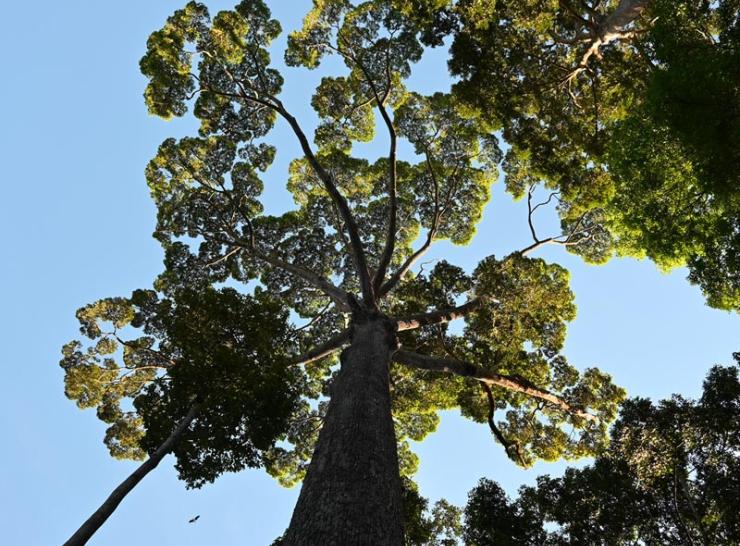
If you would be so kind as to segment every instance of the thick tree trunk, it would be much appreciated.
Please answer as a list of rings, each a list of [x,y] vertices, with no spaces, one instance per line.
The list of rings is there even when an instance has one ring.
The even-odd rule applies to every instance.
[[[182,434],[196,415],[198,411],[198,406],[194,405],[180,422],[171,434],[156,451],[118,486],[101,505],[62,546],[84,546],[94,534],[112,514],[128,493],[151,471],[156,468],[159,463],[174,447]]]
[[[395,346],[395,325],[386,318],[375,315],[369,319],[356,319],[353,325],[351,345],[342,352],[341,369],[332,388],[330,404],[290,525],[282,542],[283,546],[340,546],[373,545],[401,546],[403,542],[403,525],[400,482],[395,433],[391,413],[389,382],[389,365]]]

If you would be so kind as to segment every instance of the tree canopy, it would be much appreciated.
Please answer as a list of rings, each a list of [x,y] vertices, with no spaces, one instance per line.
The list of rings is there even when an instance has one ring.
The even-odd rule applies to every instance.
[[[240,294],[232,289],[208,290],[179,292],[176,298],[161,298],[153,291],[136,290],[130,298],[106,298],[79,310],[78,317],[91,343],[85,348],[78,340],[64,346],[65,393],[82,408],[96,408],[98,417],[109,426],[104,440],[113,457],[139,459],[152,452],[165,440],[174,426],[196,401],[201,407],[198,418],[174,449],[181,479],[191,486],[199,486],[222,473],[260,465],[265,451],[287,435],[289,420],[297,418],[308,410],[299,398],[302,392],[299,386],[308,380],[300,370],[290,366],[284,347],[290,344],[286,311],[260,291],[253,296]]]
[[[581,34],[600,21],[594,11],[577,24],[560,12],[567,3],[439,2],[316,0],[300,29],[289,34],[285,62],[313,70],[329,55],[345,63],[342,73],[323,77],[310,102],[319,119],[311,143],[301,123],[279,98],[284,76],[271,65],[269,46],[282,30],[262,0],[245,0],[211,17],[205,5],[191,0],[150,37],[140,67],[148,82],[144,97],[150,112],[165,119],[192,113],[200,124],[197,136],[164,140],[145,172],[157,212],[156,237],[165,250],[165,269],[151,289],[135,291],[129,298],[105,298],[78,311],[86,342],[74,341],[64,347],[66,393],[82,407],[94,407],[109,426],[105,441],[116,458],[140,458],[155,451],[196,404],[199,411],[174,449],[180,476],[195,488],[225,472],[262,465],[285,486],[302,480],[321,432],[349,363],[335,355],[368,333],[363,324],[383,324],[386,372],[401,477],[408,480],[419,465],[408,440],[421,440],[437,428],[440,410],[459,408],[463,416],[486,425],[514,463],[528,467],[536,461],[597,455],[607,448],[608,427],[626,393],[596,368],[577,369],[562,354],[567,325],[576,315],[567,269],[530,255],[544,244],[557,243],[597,263],[616,253],[649,256],[665,267],[686,263],[714,306],[737,306],[735,195],[706,164],[707,155],[680,132],[679,114],[656,113],[657,73],[677,62],[668,52],[658,68],[646,69],[636,49],[616,47],[630,35],[630,48],[643,40],[641,27],[599,44],[580,57]],[[484,256],[471,273],[443,260],[426,273],[415,267],[436,240],[466,245],[474,235],[502,159],[511,193],[527,197],[532,244],[503,256]],[[278,151],[270,137],[277,121],[288,125],[303,153],[291,162],[287,184],[296,208],[275,216],[263,213],[264,174]],[[404,82],[428,45],[436,44],[453,33],[451,68],[461,79],[452,92],[423,95],[407,89]],[[532,214],[554,198],[558,199],[564,234],[544,239],[537,236]],[[732,55],[732,25],[723,3],[705,9],[728,36],[708,31],[716,49],[706,49],[706,56]],[[455,526],[454,511],[441,505],[415,533],[443,535]],[[353,155],[353,144],[375,139],[379,125],[388,143],[388,154],[373,160]],[[558,63],[573,67],[560,86],[540,81]],[[534,203],[534,186],[541,182],[556,192],[543,203]],[[654,21],[644,27],[653,51],[661,27]],[[409,158],[398,158],[398,139],[406,139],[415,151]],[[424,511],[407,482],[408,501]],[[462,329],[448,326],[462,318]]]
[[[540,476],[535,487],[523,487],[513,502],[494,481],[483,479],[471,493],[465,511],[464,543],[479,546],[498,544],[525,545],[684,545],[740,544],[740,523],[737,512],[737,499],[740,494],[738,449],[740,445],[740,385],[737,365],[729,367],[714,366],[704,382],[702,397],[695,401],[676,395],[657,404],[642,398],[634,398],[625,402],[611,433],[610,449],[584,468],[568,468],[562,477]]]
[[[701,287],[710,305],[724,309],[738,309],[740,298],[740,211],[738,203],[740,132],[740,34],[737,2],[638,0],[575,2],[569,0],[495,1],[441,0],[434,2],[397,0],[396,4],[424,24],[426,43],[439,45],[446,36],[452,35],[450,69],[459,79],[454,94],[481,114],[509,145],[504,163],[507,188],[517,198],[525,196],[532,186],[542,184],[558,193],[558,209],[566,237],[577,226],[582,242],[568,249],[597,264],[614,255],[648,257],[664,269],[688,265],[690,280]]]
[[[416,26],[386,2],[368,2],[356,7],[344,2],[318,2],[301,29],[290,36],[286,62],[315,68],[326,53],[338,54],[348,66],[348,76],[324,77],[311,102],[320,118],[314,152],[299,125],[277,98],[283,79],[269,64],[268,45],[281,29],[262,2],[246,1],[211,18],[203,5],[192,2],[171,17],[163,29],[152,34],[141,67],[150,80],[145,96],[151,112],[166,117],[185,114],[191,96],[196,95],[192,110],[200,122],[200,136],[166,140],[147,168],[147,179],[159,211],[156,236],[166,248],[166,270],[155,285],[167,297],[160,302],[155,291],[137,291],[131,299],[107,299],[80,310],[83,332],[94,340],[102,335],[95,319],[111,321],[114,327],[143,326],[145,332],[157,335],[126,342],[129,376],[119,380],[118,367],[98,378],[110,364],[90,365],[86,361],[115,350],[109,334],[83,357],[76,344],[68,346],[65,365],[70,386],[83,369],[100,388],[97,398],[80,402],[85,406],[100,404],[100,415],[122,430],[109,432],[115,455],[141,455],[134,437],[113,441],[137,419],[132,412],[108,411],[108,403],[133,394],[147,423],[147,403],[170,397],[166,381],[156,381],[141,398],[141,385],[158,379],[145,352],[160,344],[190,360],[190,368],[208,376],[209,350],[233,325],[209,320],[224,304],[233,305],[233,314],[223,320],[237,320],[242,306],[266,304],[228,289],[214,292],[214,282],[259,280],[272,302],[242,328],[232,350],[251,350],[255,364],[265,358],[267,347],[238,346],[252,339],[269,340],[272,348],[284,338],[287,325],[264,321],[280,304],[312,322],[296,336],[295,346],[322,345],[341,335],[353,290],[366,299],[373,293],[384,311],[409,319],[403,326],[402,345],[416,350],[399,352],[404,365],[392,368],[397,437],[420,440],[437,426],[436,411],[460,405],[467,417],[486,422],[489,408],[485,394],[474,383],[438,376],[449,353],[466,362],[457,375],[476,377],[495,392],[495,408],[510,408],[500,429],[521,452],[523,465],[536,458],[579,457],[598,448],[623,392],[593,368],[581,374],[560,355],[567,322],[575,317],[567,270],[517,252],[504,259],[485,258],[471,276],[444,261],[426,275],[409,275],[411,266],[434,240],[445,239],[464,245],[472,236],[501,158],[496,138],[450,94],[421,95],[405,90],[402,81],[423,51]],[[262,140],[280,116],[292,126],[306,154],[291,164],[289,186],[298,207],[280,216],[262,215],[260,174],[271,162],[275,149]],[[351,142],[370,139],[374,133],[373,105],[387,122],[393,148],[397,137],[408,138],[420,156],[415,164],[397,160],[394,153],[373,162],[351,156]],[[452,336],[444,325],[452,317],[430,316],[431,330],[416,330],[427,314],[456,309],[456,299],[470,297],[465,333]],[[322,386],[307,383],[301,394],[311,399],[328,390],[332,361],[319,361],[313,374]],[[159,315],[188,305],[180,298],[200,298],[203,291],[211,297],[184,308],[203,317],[197,321]],[[272,463],[286,468],[280,473],[288,484],[294,482],[287,451],[275,447]],[[168,377],[187,367],[179,364],[159,367]],[[428,235],[420,250],[410,247],[423,229]],[[181,344],[200,346],[200,353],[191,355]],[[190,392],[177,395],[182,413]],[[295,388],[294,367],[283,380]],[[365,275],[357,275],[352,261],[364,264]],[[574,436],[563,431],[566,424],[583,432]],[[311,449],[301,446],[299,459],[305,460]],[[76,390],[67,388],[70,396],[80,400]],[[191,330],[178,330],[181,319]],[[223,358],[239,360],[238,353]]]

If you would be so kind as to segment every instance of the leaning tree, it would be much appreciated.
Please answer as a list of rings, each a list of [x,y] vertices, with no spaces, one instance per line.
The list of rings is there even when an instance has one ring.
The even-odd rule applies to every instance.
[[[65,347],[66,393],[83,407],[97,407],[99,417],[110,424],[105,440],[114,456],[154,459],[92,518],[86,535],[71,544],[83,544],[131,487],[171,449],[181,477],[195,488],[225,472],[260,465],[286,485],[304,482],[282,544],[403,544],[403,481],[414,473],[417,461],[408,444],[436,430],[439,410],[458,408],[466,418],[486,424],[513,462],[527,467],[537,459],[575,458],[598,453],[605,445],[607,428],[624,393],[596,368],[579,372],[561,354],[567,322],[576,317],[566,269],[531,256],[543,240],[502,257],[484,256],[472,273],[443,261],[426,273],[414,266],[437,240],[465,244],[472,239],[503,154],[490,123],[455,94],[441,93],[426,96],[404,88],[413,63],[421,58],[429,27],[390,0],[354,4],[345,0],[316,0],[301,29],[288,36],[287,65],[316,68],[326,55],[335,55],[347,66],[341,75],[323,77],[310,102],[320,119],[312,141],[280,98],[283,76],[271,66],[268,46],[281,30],[262,1],[248,0],[211,18],[204,5],[191,1],[151,35],[141,68],[150,81],[144,97],[151,113],[167,118],[192,111],[200,123],[198,136],[165,140],[145,172],[158,212],[155,236],[165,249],[165,270],[151,290],[136,291],[130,298],[109,298],[84,307],[78,314],[87,343],[76,341]],[[288,183],[296,208],[278,216],[262,214],[263,175],[277,153],[269,134],[277,121],[288,125],[303,153],[291,163]],[[592,244],[602,229],[582,214],[582,220],[565,224],[561,241],[572,247]],[[374,161],[352,155],[352,144],[375,138],[376,121],[389,145],[387,154]],[[406,139],[416,152],[406,159],[398,158],[398,139]],[[539,205],[530,203],[530,226],[534,235],[533,213]],[[463,328],[447,328],[456,318],[464,320]]]

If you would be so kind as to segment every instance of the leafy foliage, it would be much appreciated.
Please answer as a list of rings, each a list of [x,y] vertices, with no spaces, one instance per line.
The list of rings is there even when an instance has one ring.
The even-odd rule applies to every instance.
[[[468,502],[465,508],[465,517],[464,538],[466,544],[478,546],[500,545],[513,546],[544,546],[547,542],[547,534],[543,528],[543,518],[536,506],[529,505],[521,499],[512,502],[501,487],[495,482],[482,478],[475,489],[470,493]]]
[[[737,515],[736,500],[740,492],[738,448],[740,444],[740,385],[737,367],[714,366],[706,377],[702,398],[694,402],[677,395],[656,405],[645,399],[631,399],[624,404],[619,418],[612,431],[612,445],[594,463],[581,469],[569,468],[561,478],[540,477],[536,487],[523,487],[516,501],[510,501],[496,483],[483,479],[471,493],[465,512],[465,539],[468,544],[564,545],[689,544],[740,544],[740,522]],[[557,530],[551,532],[552,526],[543,527],[546,522],[557,524]]]
[[[230,289],[201,291],[182,291],[174,298],[161,298],[153,291],[137,290],[128,298],[108,298],[82,308],[78,313],[83,333],[91,340],[86,349],[79,340],[66,345],[61,364],[65,371],[66,394],[81,407],[97,407],[98,418],[110,424],[105,440],[113,456],[120,458],[142,458],[146,452],[153,452],[169,435],[175,425],[196,401],[202,408],[174,450],[180,475],[189,485],[197,487],[225,472],[261,465],[263,454],[286,435],[290,420],[299,406],[301,375],[293,368],[289,368],[285,349],[272,344],[287,337],[286,311],[262,292],[248,297]],[[126,339],[128,333],[138,331],[143,335]]]
[[[493,391],[497,409],[508,409],[505,420],[498,425],[509,441],[518,445],[520,461],[530,465],[535,459],[554,460],[562,457],[575,458],[598,452],[604,445],[607,424],[616,417],[616,406],[625,397],[625,392],[611,383],[609,376],[593,368],[580,373],[559,353],[563,346],[567,321],[574,319],[576,310],[568,284],[568,272],[560,266],[514,254],[499,262],[490,256],[481,262],[474,273],[476,294],[485,294],[497,299],[468,317],[461,348],[455,350],[467,360],[478,362],[492,371],[520,378],[525,384],[536,385],[564,393],[566,399],[576,407],[591,408],[600,419],[589,422],[578,416],[516,392],[498,388]],[[469,390],[460,398],[462,413],[482,422],[487,418],[479,396]]]
[[[558,191],[564,234],[586,219],[595,222],[578,244],[569,245],[569,250],[599,264],[613,255],[647,256],[663,268],[688,265],[690,280],[701,286],[710,305],[724,309],[739,308],[740,268],[737,259],[740,238],[737,187],[740,182],[737,157],[740,124],[738,3],[733,0],[714,2],[651,0],[584,2],[538,0],[485,2],[462,0],[415,2],[396,1],[424,27],[430,44],[439,44],[444,36],[453,34],[450,69],[460,80],[454,91],[458,98],[477,110],[484,121],[500,131],[509,147],[504,164],[509,192],[520,198],[530,186],[541,183]],[[616,17],[629,5],[640,6],[628,20]]]
[[[477,304],[466,309],[463,331],[448,330],[447,321],[431,320],[397,336],[401,345],[426,357],[466,362],[454,368],[393,365],[390,370],[392,407],[403,477],[411,476],[419,463],[408,441],[419,441],[436,429],[441,409],[459,408],[464,416],[489,425],[519,464],[596,454],[604,448],[608,424],[625,393],[595,368],[579,373],[561,354],[567,324],[576,315],[565,269],[515,252],[505,258],[485,257],[471,275],[453,265],[441,262],[428,274],[410,272],[425,251],[438,239],[466,245],[475,233],[503,156],[495,132],[503,121],[483,116],[463,91],[426,96],[407,90],[404,83],[427,43],[437,43],[458,21],[475,20],[469,32],[484,31],[491,2],[461,2],[458,11],[434,13],[443,3],[378,0],[355,4],[342,0],[316,0],[301,29],[289,34],[286,64],[315,69],[328,54],[340,57],[346,72],[324,77],[310,100],[319,120],[312,145],[299,122],[279,99],[283,76],[270,65],[269,46],[281,30],[262,0],[246,0],[211,17],[204,5],[191,1],[150,38],[141,68],[149,82],[144,97],[151,113],[162,117],[183,116],[190,107],[200,123],[198,136],[164,140],[145,174],[158,212],[155,235],[165,249],[165,270],[155,282],[155,291],[138,291],[130,298],[107,299],[82,309],[83,333],[98,344],[85,349],[76,341],[64,348],[68,394],[84,407],[97,407],[102,418],[112,425],[108,442],[115,455],[137,457],[156,448],[194,401],[204,407],[175,450],[181,475],[193,487],[212,480],[221,473],[261,464],[284,485],[293,485],[303,477],[321,426],[337,370],[331,353],[349,341],[354,319],[364,314],[395,321],[414,314],[433,315],[454,309],[465,297]],[[263,175],[277,153],[269,135],[278,118],[287,123],[304,153],[291,162],[287,184],[296,208],[279,215],[262,214]],[[456,527],[454,510],[442,504],[424,517],[418,537],[439,535],[440,544],[449,543],[444,530]],[[388,156],[372,160],[352,156],[353,144],[375,138],[376,114],[389,134]],[[603,221],[574,189],[567,194],[568,218],[580,229]],[[546,9],[523,32],[527,40],[548,27]],[[397,158],[397,139],[406,139],[416,151],[406,162]],[[532,176],[524,153],[507,157],[521,166],[522,180]],[[548,167],[574,170],[576,152]],[[513,134],[542,138],[538,123]],[[143,330],[143,335],[125,342],[118,335],[130,328]],[[587,237],[595,255],[611,242]],[[301,356],[328,343],[330,349],[304,361]],[[480,374],[506,378],[490,388]],[[497,426],[492,414],[499,409],[507,413]],[[123,365],[109,355],[123,349]],[[511,145],[526,152],[526,146],[514,138]],[[579,169],[592,161],[578,156]]]
[[[456,546],[462,529],[461,518],[461,510],[442,499],[436,502],[430,511],[428,505],[428,500],[419,495],[416,485],[411,480],[405,480],[403,489],[404,515],[406,541],[409,546]]]

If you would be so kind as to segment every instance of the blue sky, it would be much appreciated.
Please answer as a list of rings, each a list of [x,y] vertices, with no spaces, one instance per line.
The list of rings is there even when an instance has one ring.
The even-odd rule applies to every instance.
[[[0,298],[0,431],[0,542],[11,545],[38,546],[62,543],[134,465],[110,459],[102,442],[104,428],[92,411],[82,412],[63,396],[62,372],[57,365],[61,345],[78,334],[74,311],[85,303],[148,286],[161,268],[162,251],[152,238],[155,214],[143,176],[143,168],[164,138],[194,133],[191,120],[165,122],[147,115],[141,95],[145,84],[137,69],[147,38],[180,3],[167,0],[122,2],[16,2],[4,6],[4,29],[0,36],[3,82],[0,86],[1,225],[3,237]],[[566,354],[579,367],[598,365],[632,394],[660,398],[675,392],[696,395],[709,365],[729,362],[740,338],[738,316],[706,308],[698,289],[686,283],[684,270],[663,275],[648,261],[615,260],[602,267],[587,266],[560,248],[546,248],[539,255],[569,267],[579,312],[569,331]],[[286,528],[298,489],[285,490],[259,470],[223,476],[214,485],[188,492],[176,478],[171,459],[166,459],[121,506],[90,544],[113,546],[128,544],[189,545],[268,544]],[[509,463],[484,426],[465,422],[453,413],[446,413],[439,430],[418,447],[422,463],[417,477],[424,495],[463,504],[467,492],[483,475],[501,482],[511,493],[543,472],[561,473],[564,464],[539,465],[526,472]],[[427,259],[445,259],[469,269],[489,253],[500,255],[528,244],[525,204],[512,202],[498,183],[473,244],[463,248],[441,243]],[[284,187],[288,162],[299,150],[285,126],[279,125],[274,138],[280,145],[278,159],[266,178],[267,208],[276,211],[291,205]],[[286,70],[285,102],[309,128],[314,117],[307,104],[322,71]],[[443,50],[430,54],[415,71],[408,87],[425,92],[448,87]],[[286,31],[297,28],[310,0],[273,0],[268,2]],[[378,145],[361,149],[371,155],[386,148],[381,132]],[[274,59],[280,65],[285,36],[275,44]],[[541,232],[554,227],[553,219],[543,213]],[[212,14],[233,4],[210,1]],[[191,526],[186,520],[198,513],[201,519]]]

